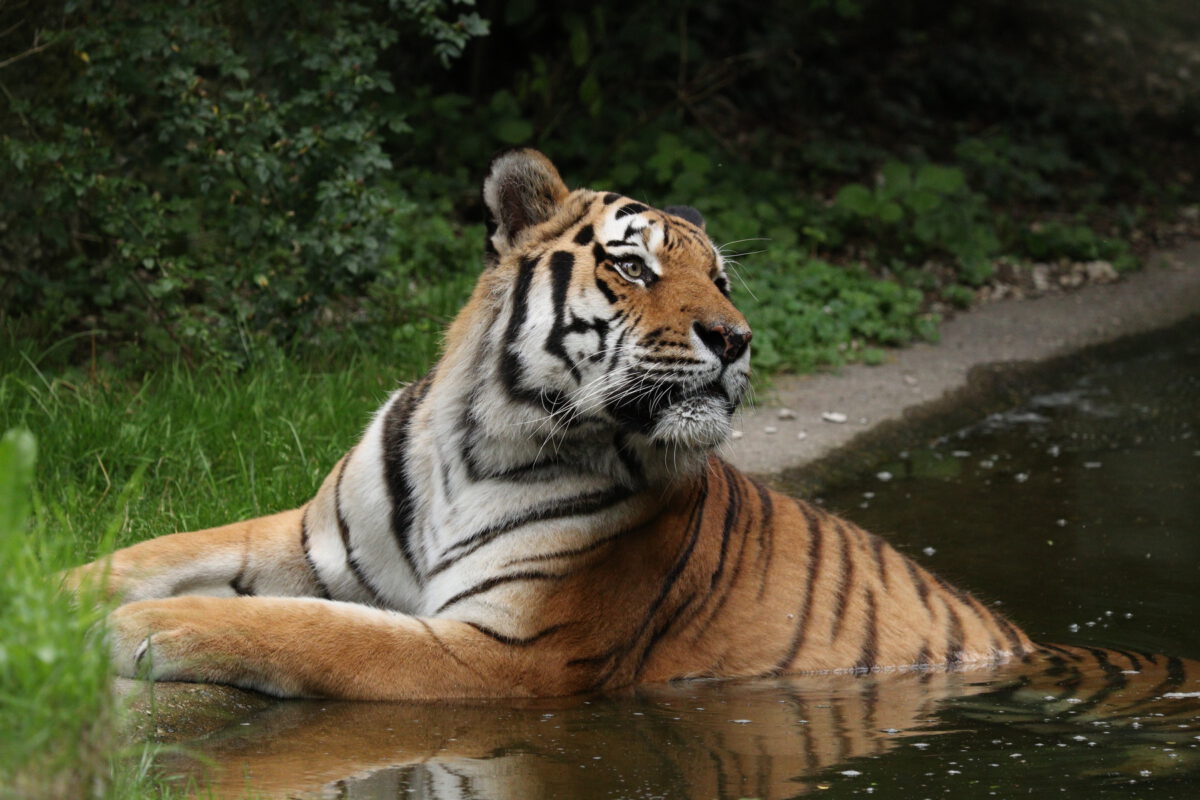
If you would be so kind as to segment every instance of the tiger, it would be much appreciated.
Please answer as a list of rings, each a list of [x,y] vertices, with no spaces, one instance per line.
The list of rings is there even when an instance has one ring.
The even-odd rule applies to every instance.
[[[732,301],[725,261],[698,211],[688,206],[655,207],[615,192],[567,188],[553,162],[536,150],[520,147],[495,156],[481,188],[488,219],[483,268],[469,300],[447,329],[440,357],[425,376],[393,392],[306,504],[288,511],[206,530],[161,535],[69,572],[69,585],[97,584],[116,605],[108,617],[109,646],[117,673],[159,680],[223,683],[278,696],[382,700],[563,696],[673,680],[996,665],[1047,652],[995,609],[922,567],[879,538],[820,507],[775,491],[719,457],[750,381],[751,327]]]

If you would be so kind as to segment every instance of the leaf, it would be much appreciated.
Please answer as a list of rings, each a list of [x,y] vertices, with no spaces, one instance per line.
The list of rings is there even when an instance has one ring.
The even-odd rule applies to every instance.
[[[871,191],[861,184],[853,183],[844,186],[839,190],[835,198],[835,206],[860,216],[869,216],[873,214],[876,206],[876,201]]]
[[[964,174],[961,169],[931,164],[924,164],[917,171],[915,178],[915,188],[949,194],[957,192],[965,188],[966,183]]]
[[[877,213],[878,218],[885,223],[893,224],[901,221],[904,217],[904,213],[902,207],[897,203],[893,201],[887,201],[880,204]]]
[[[533,125],[527,121],[519,118],[510,118],[499,121],[493,129],[495,136],[507,144],[518,144],[528,141],[533,135]]]
[[[569,48],[574,66],[583,66],[588,60],[590,53],[589,37],[585,26],[579,18],[572,17],[567,20],[567,25],[569,32]]]

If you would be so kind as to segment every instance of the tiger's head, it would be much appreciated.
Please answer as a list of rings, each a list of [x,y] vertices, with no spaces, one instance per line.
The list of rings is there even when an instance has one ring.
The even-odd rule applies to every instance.
[[[743,315],[732,304],[721,254],[706,234],[701,214],[688,207],[653,208],[625,196],[582,189],[568,190],[552,163],[540,151],[521,149],[504,152],[493,161],[482,191],[490,216],[487,268],[471,304],[489,305],[494,315],[488,339],[499,381],[508,398],[543,414],[562,432],[617,428],[624,435],[676,450],[706,451],[722,443],[731,432],[731,417],[748,386],[751,331]]]

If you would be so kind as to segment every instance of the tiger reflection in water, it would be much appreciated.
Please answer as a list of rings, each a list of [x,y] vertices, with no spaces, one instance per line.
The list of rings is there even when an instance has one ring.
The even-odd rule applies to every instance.
[[[162,767],[194,776],[217,797],[340,798],[363,800],[505,800],[619,798],[759,798],[766,800],[804,796],[843,778],[838,772],[853,766],[874,781],[879,765],[853,761],[933,739],[940,731],[983,730],[1008,739],[1017,725],[1049,741],[1072,741],[1077,772],[1134,778],[1148,766],[1158,775],[1200,768],[1200,753],[1175,744],[1200,732],[1200,700],[1163,698],[1180,687],[1182,662],[1134,654],[1141,672],[1132,676],[1128,661],[1106,667],[1086,648],[1065,647],[1028,658],[1024,664],[957,671],[937,669],[855,675],[801,676],[727,683],[693,682],[648,686],[589,698],[444,704],[276,703],[246,721],[238,721],[166,758]],[[1083,734],[1101,746],[1086,749],[1072,739]],[[1164,759],[1163,742],[1180,758]]]

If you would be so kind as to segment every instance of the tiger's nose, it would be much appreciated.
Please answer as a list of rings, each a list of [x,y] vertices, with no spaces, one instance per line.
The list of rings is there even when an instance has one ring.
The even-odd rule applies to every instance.
[[[752,337],[752,331],[748,328],[732,328],[723,324],[706,324],[699,322],[695,322],[693,327],[698,337],[724,364],[729,364],[738,360],[745,352]]]

